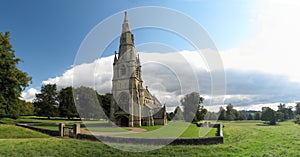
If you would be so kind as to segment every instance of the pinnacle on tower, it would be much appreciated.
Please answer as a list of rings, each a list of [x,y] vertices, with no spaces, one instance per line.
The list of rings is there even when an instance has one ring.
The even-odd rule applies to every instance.
[[[113,65],[115,65],[118,59],[117,58],[117,54],[115,50],[114,55],[115,53]]]
[[[125,12],[124,21],[122,27],[122,33],[130,32],[130,27],[128,21],[127,12]]]

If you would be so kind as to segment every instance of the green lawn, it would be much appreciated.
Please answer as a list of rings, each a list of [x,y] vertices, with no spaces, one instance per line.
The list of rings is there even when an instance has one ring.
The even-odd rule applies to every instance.
[[[108,146],[100,142],[96,142],[83,140],[49,138],[41,140],[32,139],[26,140],[20,140],[16,139],[12,140],[0,140],[0,156],[79,156],[156,156],[281,156],[300,156],[300,125],[296,125],[292,121],[282,122],[277,126],[261,126],[262,122],[258,121],[240,121],[238,122],[222,122],[225,126],[223,132],[224,134],[225,144],[211,145],[206,146],[202,145],[196,146],[167,146],[148,152],[135,153],[126,151],[122,151]],[[140,145],[139,147],[141,150],[153,146],[146,146]],[[118,145],[123,148],[132,146],[129,144],[122,145]],[[2,136],[3,129],[0,133]]]
[[[194,124],[187,123],[182,121],[174,121],[168,122],[168,125],[164,126],[142,126],[141,128],[147,129],[147,132],[138,133],[134,134],[126,134],[116,135],[119,136],[135,137],[152,138],[173,138],[180,137],[184,138],[195,137],[203,137],[216,136],[216,133],[217,129],[215,128],[208,128],[198,127]]]
[[[0,124],[1,122],[4,123],[8,124],[25,123],[52,123],[69,122],[83,122],[79,119],[73,119],[67,120],[69,119],[64,119],[57,117],[56,117],[49,119],[47,117],[31,116],[22,116],[18,119],[4,118],[0,118]]]
[[[97,132],[127,132],[131,130],[130,128],[126,128],[114,127],[90,127],[85,130],[87,130]]]
[[[50,136],[37,132],[33,131],[32,130],[20,127],[18,127],[14,125],[0,124],[0,139],[15,138],[46,138]],[[1,157],[1,153],[0,155]]]

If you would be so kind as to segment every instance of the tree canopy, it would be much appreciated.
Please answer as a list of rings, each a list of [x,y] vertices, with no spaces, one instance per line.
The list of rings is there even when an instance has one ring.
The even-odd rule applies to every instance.
[[[268,122],[270,125],[276,125],[277,118],[276,113],[276,111],[275,111],[269,107],[263,107],[262,109],[262,113],[261,120]]]
[[[27,87],[29,82],[31,81],[31,77],[29,77],[27,73],[22,71],[17,68],[18,63],[22,60],[20,59],[15,57],[14,51],[9,38],[9,31],[4,34],[0,33],[0,70],[1,68],[0,75],[0,117],[9,117],[16,118],[19,116],[20,112],[20,103],[22,103],[19,99],[21,96],[21,92]]]
[[[75,101],[76,106],[78,110],[79,115],[81,118],[94,119],[98,119],[104,117],[104,112],[102,109],[97,96],[97,92],[91,88],[85,87],[81,86],[83,87],[76,88],[74,91]]]
[[[41,116],[45,116],[49,118],[54,116],[58,116],[58,103],[57,98],[58,94],[56,84],[46,84],[48,85],[43,85],[41,88],[41,93],[37,94],[36,93],[36,97],[34,100],[34,104],[36,112],[37,115]]]
[[[73,94],[73,88],[71,87],[67,87],[60,90],[58,95],[59,109],[59,115],[62,117],[67,117],[69,119],[73,117],[77,117],[79,116],[76,108],[74,99]]]
[[[174,116],[173,114],[172,120],[184,120],[183,112],[182,111],[180,107],[178,106],[177,106],[174,111]]]
[[[204,98],[199,95],[199,93],[194,92],[186,95],[185,96],[185,97],[181,99],[181,103],[184,108],[183,114],[185,121],[189,122],[193,122],[198,121],[197,118],[195,118],[197,112],[199,112],[200,106],[200,105],[204,100]]]

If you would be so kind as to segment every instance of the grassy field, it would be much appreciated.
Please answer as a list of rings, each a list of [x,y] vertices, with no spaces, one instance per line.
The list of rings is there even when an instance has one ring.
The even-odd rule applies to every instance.
[[[13,126],[15,125],[0,124],[0,139],[17,138],[46,138],[50,136],[44,134],[27,129],[19,127]]]
[[[46,118],[48,117],[31,116],[22,116],[18,119],[4,118],[0,118],[0,124],[1,122],[7,124],[26,123],[52,123],[69,122],[81,122],[81,120],[79,119],[71,119],[71,120],[59,118],[57,117],[56,119],[55,117],[50,119]]]
[[[224,136],[225,142],[224,144],[204,146],[167,146],[153,151],[137,153],[129,152],[125,152],[108,146],[100,142],[87,141],[83,140],[53,138],[35,139],[22,139],[0,140],[0,156],[73,156],[139,156],[300,156],[300,126],[295,124],[291,121],[286,122],[282,122],[277,126],[263,126],[261,121],[241,121],[237,122],[223,122],[224,126]],[[120,145],[120,147],[127,147],[131,146],[127,144],[125,145]],[[140,145],[140,149],[152,146],[146,146]]]
[[[168,138],[177,137],[179,136],[184,138],[187,137],[204,137],[215,136],[217,130],[213,128],[200,128],[193,124],[191,125],[182,121],[178,121],[174,122],[169,122],[167,126],[144,126],[140,127],[148,130],[144,133],[132,134],[121,134],[116,136],[142,137],[161,138],[161,137]],[[22,123],[50,123],[46,125],[37,125],[34,127],[47,129],[52,130],[58,130],[58,123],[61,122],[73,123],[74,122],[81,122],[81,128],[87,127],[88,130],[96,132],[126,132],[132,130],[129,128],[109,127],[108,122],[103,120],[101,121],[85,121],[85,125],[78,119],[71,120],[58,118],[51,118],[50,120],[45,117],[31,116],[23,116],[16,120],[8,118],[4,118],[0,119],[0,122],[11,124]]]
[[[147,129],[147,132],[145,132],[134,134],[122,134],[117,136],[121,136],[134,137],[155,138],[169,138],[180,137],[184,138],[195,137],[205,137],[216,136],[216,133],[217,129],[215,128],[208,128],[198,127],[194,124],[187,123],[182,121],[178,121],[172,122],[172,121],[167,123],[169,124],[165,126],[142,126],[141,128]]]

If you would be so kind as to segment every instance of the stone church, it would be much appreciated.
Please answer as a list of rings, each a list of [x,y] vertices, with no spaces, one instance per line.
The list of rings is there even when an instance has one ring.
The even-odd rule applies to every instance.
[[[112,90],[113,98],[111,104],[110,120],[114,123],[119,126],[126,127],[145,126],[160,125],[166,125],[167,121],[166,116],[166,108],[159,101],[156,97],[151,94],[146,85],[144,89],[142,77],[141,65],[139,57],[136,53],[134,42],[134,37],[130,29],[130,27],[126,11],[125,13],[124,21],[122,25],[122,33],[120,38],[120,42],[118,54],[115,52],[113,67]]]

